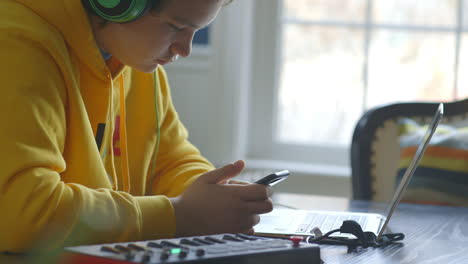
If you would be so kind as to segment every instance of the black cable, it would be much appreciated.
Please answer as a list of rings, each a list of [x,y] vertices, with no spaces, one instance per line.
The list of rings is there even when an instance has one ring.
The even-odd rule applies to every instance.
[[[318,237],[309,236],[304,240],[308,243],[323,244],[344,245],[348,246],[349,252],[359,247],[365,247],[363,248],[372,247],[377,248],[382,247],[403,240],[405,236],[403,233],[395,233],[383,234],[378,241],[375,234],[371,232],[364,232],[361,227],[356,221],[350,220],[345,220],[340,228],[330,231],[323,235]],[[354,235],[357,238],[333,237],[329,236],[337,232]]]

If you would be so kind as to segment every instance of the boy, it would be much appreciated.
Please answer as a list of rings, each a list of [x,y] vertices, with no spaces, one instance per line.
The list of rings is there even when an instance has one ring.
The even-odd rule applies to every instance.
[[[181,123],[173,106],[165,73],[161,65],[171,62],[178,56],[189,56],[194,32],[211,23],[227,0],[2,0],[0,4],[0,53],[4,95],[0,99],[0,143],[2,147],[0,173],[0,208],[3,212],[0,218],[0,251],[23,252],[39,246],[49,248],[71,245],[154,239],[166,237],[231,232],[252,233],[261,213],[272,211],[269,188],[256,184],[227,184],[228,180],[242,172],[244,165],[242,160],[215,170],[187,140],[187,132]]]

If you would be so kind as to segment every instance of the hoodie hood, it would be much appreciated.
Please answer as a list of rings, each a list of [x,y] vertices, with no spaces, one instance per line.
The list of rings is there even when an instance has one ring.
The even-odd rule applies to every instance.
[[[108,73],[107,67],[100,53],[100,50],[94,37],[88,15],[82,4],[81,0],[14,0],[28,7],[54,27],[63,35],[68,47],[72,49],[74,54],[76,54],[80,61],[88,66],[91,71],[101,78],[105,78]]]

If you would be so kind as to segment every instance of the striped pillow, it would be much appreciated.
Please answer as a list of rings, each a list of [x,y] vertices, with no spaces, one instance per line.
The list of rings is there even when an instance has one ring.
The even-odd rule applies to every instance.
[[[453,124],[440,124],[429,145],[404,194],[403,200],[407,202],[462,206],[468,206],[468,121],[464,120]],[[400,148],[401,152],[398,172],[397,177],[397,184],[400,181],[406,169],[409,165],[428,127],[412,119],[407,118],[403,118],[398,121]]]

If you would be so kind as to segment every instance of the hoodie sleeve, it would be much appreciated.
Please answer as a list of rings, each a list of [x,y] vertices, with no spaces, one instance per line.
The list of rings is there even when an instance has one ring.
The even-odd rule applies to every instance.
[[[16,33],[0,32],[1,56],[0,75],[3,94],[0,98],[0,145],[3,149],[0,153],[0,208],[2,213],[0,219],[0,251],[22,252],[37,248],[50,249],[68,245],[102,243],[145,239],[172,236],[175,230],[175,218],[170,201],[165,196],[137,197],[108,189],[91,189],[77,183],[66,183],[60,176],[68,167],[63,157],[67,135],[67,96],[66,83],[57,61],[39,41],[28,40]],[[95,175],[101,177],[108,177],[104,175]]]
[[[162,67],[158,67],[158,78],[161,95],[160,101],[163,106],[160,124],[160,143],[156,161],[155,179],[152,186],[154,194],[163,194],[172,197],[180,195],[198,176],[214,169],[213,165],[201,155],[200,151],[192,144],[188,141],[188,132],[180,120],[172,102],[170,90],[166,74]]]

